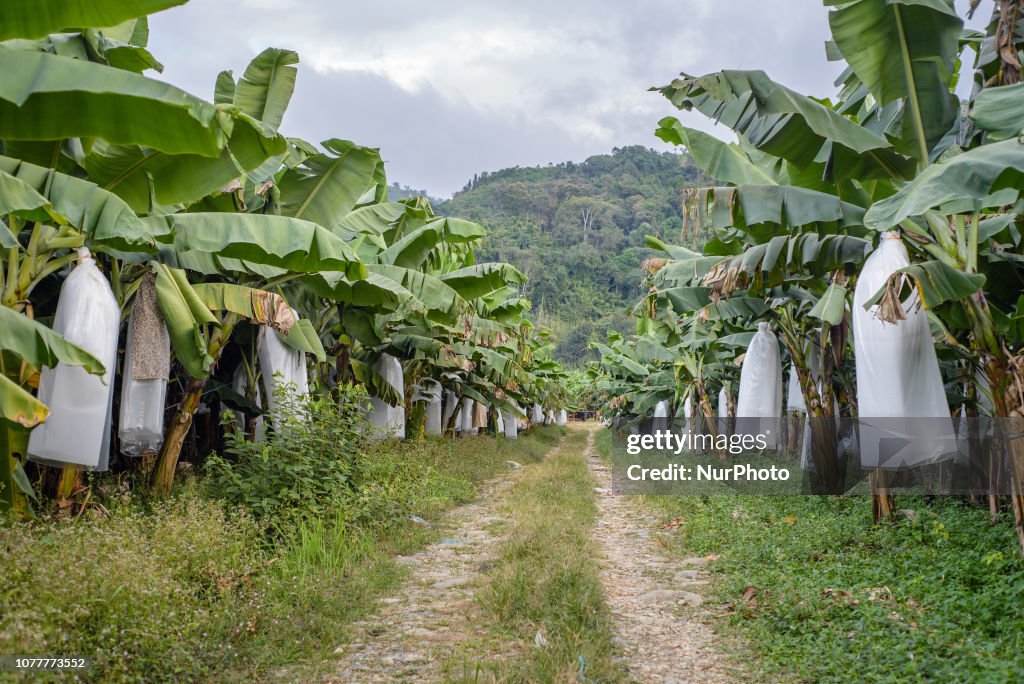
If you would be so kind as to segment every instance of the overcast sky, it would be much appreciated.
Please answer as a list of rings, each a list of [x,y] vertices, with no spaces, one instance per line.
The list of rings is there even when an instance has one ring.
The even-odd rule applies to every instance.
[[[187,5],[152,16],[150,48],[166,67],[162,79],[211,100],[215,77],[224,68],[239,76],[251,58],[267,46],[294,49],[300,56],[298,83],[282,128],[286,134],[317,142],[335,136],[382,149],[390,180],[448,197],[477,172],[574,160],[635,143],[667,150],[651,133],[662,116],[679,113],[648,87],[666,84],[680,71],[699,74],[726,68],[763,69],[776,80],[806,94],[829,96],[841,67],[824,59],[824,42],[828,35],[827,12],[817,0],[392,0],[366,3],[336,0],[192,0]],[[680,115],[686,124],[711,130],[701,115]],[[968,0],[956,0],[962,10]]]

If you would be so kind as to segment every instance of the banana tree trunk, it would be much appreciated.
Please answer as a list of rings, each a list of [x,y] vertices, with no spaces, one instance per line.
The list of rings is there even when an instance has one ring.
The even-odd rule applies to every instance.
[[[869,474],[869,482],[872,494],[872,509],[873,523],[877,524],[893,520],[895,513],[895,498],[890,492],[890,475],[886,471],[879,469]]]
[[[1024,407],[1017,392],[1010,391],[1010,387],[1019,387],[1024,381],[1024,368],[1005,347],[997,336],[994,321],[987,303],[978,292],[966,301],[965,309],[972,324],[973,342],[982,354],[984,368],[992,393],[994,416],[1001,418],[1019,418],[1024,415]],[[1016,531],[1023,556],[1024,554],[1024,439],[1010,436],[1007,445],[1009,460],[1011,502],[1014,514]],[[990,499],[990,506],[997,510],[998,502]]]
[[[811,457],[825,494],[842,494],[843,474],[839,467],[838,454],[838,436],[834,413],[833,395],[829,384],[824,382],[821,393],[811,373],[806,360],[794,336],[783,326],[783,339],[790,353],[805,403],[811,432]],[[822,378],[829,378],[827,359],[828,354],[822,354]]]
[[[185,439],[191,426],[207,381],[206,377],[191,380],[186,389],[185,394],[172,421],[161,448],[150,482],[150,490],[152,494],[162,497],[170,494],[177,465]],[[208,355],[217,363],[225,346],[240,318],[237,314],[229,313],[220,328],[216,328],[208,345]]]
[[[30,517],[31,508],[27,495],[23,492],[16,479],[18,471],[22,468],[21,455],[25,454],[28,438],[28,432],[23,429],[0,425],[0,511],[11,511],[17,518],[26,519]]]
[[[347,380],[349,367],[350,345],[347,341],[339,341],[337,348],[336,363],[336,381],[339,386],[344,385]],[[340,325],[344,326],[343,319],[345,308],[344,303],[338,302],[337,307],[338,317]]]
[[[706,428],[712,436],[714,444],[718,444],[718,423],[716,417],[716,413],[713,407],[706,389],[702,378],[697,378],[695,385],[697,390],[698,398],[699,413],[703,415]],[[726,449],[714,449],[720,459],[726,459]]]

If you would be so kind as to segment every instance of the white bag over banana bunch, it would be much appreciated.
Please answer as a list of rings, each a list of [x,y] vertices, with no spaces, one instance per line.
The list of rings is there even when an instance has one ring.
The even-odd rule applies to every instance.
[[[442,429],[442,402],[441,398],[442,390],[440,383],[432,379],[424,379],[417,385],[412,397],[413,402],[426,401],[424,428],[424,434],[428,436],[440,436]]]
[[[782,371],[778,339],[769,329],[768,322],[758,323],[758,328],[749,345],[742,364],[739,390],[736,409],[736,434],[763,435],[769,449],[777,449],[782,417]]]
[[[103,364],[105,371],[102,375],[89,374],[84,368],[60,363],[54,368],[42,368],[40,377],[38,398],[51,409],[45,422],[34,429],[30,436],[27,450],[30,460],[57,466],[69,465],[94,470],[106,470],[109,462],[111,420],[114,379],[120,323],[120,308],[106,278],[99,270],[88,249],[82,247],[78,252],[78,262],[62,285],[53,324],[54,330],[70,342],[89,352]]]
[[[382,429],[387,436],[401,439],[405,439],[405,409],[401,403],[392,406],[382,399],[375,397],[371,397],[371,407],[370,419],[372,426]],[[404,376],[401,364],[396,358],[387,354],[383,354],[374,366],[374,371],[383,378],[400,397],[404,397]]]
[[[729,394],[724,385],[720,390],[718,397],[717,408],[718,422],[718,433],[721,435],[728,435],[728,429],[729,419],[728,406]]]
[[[170,374],[170,343],[168,331],[159,312],[156,298],[155,279],[151,273],[146,273],[137,291],[128,323],[127,341],[122,376],[122,389],[119,415],[118,432],[121,453],[138,458],[144,451],[158,451],[162,443],[167,382]]]
[[[504,415],[503,414],[504,422],[504,434],[507,439],[517,439],[518,435],[518,419],[515,413],[509,413]],[[519,409],[518,404],[513,404],[518,411]]]
[[[916,291],[905,301],[894,304],[902,310],[903,319],[891,324],[877,317],[878,303],[865,310],[864,305],[885,285],[892,274],[910,264],[907,251],[897,232],[885,232],[879,245],[865,263],[854,294],[853,321],[862,468],[900,469],[951,458],[956,449],[956,438],[926,314],[921,307]]]

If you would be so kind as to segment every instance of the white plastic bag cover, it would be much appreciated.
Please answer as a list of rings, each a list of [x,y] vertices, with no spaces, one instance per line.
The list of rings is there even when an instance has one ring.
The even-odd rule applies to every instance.
[[[437,398],[432,399],[427,403],[424,430],[425,434],[429,436],[440,436],[442,433],[442,402],[440,396],[435,397]]]
[[[249,383],[248,382],[248,375],[243,364],[239,364],[234,373],[232,383],[232,389],[239,394],[243,396],[248,396]],[[264,437],[264,424],[263,415],[255,417],[254,426],[254,441],[262,441]],[[245,413],[241,411],[234,411],[235,424],[238,430],[243,431],[247,429],[245,417]],[[262,398],[261,393],[258,383],[254,390],[253,401],[257,406],[261,406]]]
[[[153,275],[147,273],[138,289],[127,325],[128,330],[122,374],[122,390],[118,426],[118,435],[121,454],[136,457],[147,451],[158,451],[163,441],[163,423],[167,384],[170,367],[170,343],[168,331],[159,313]]]
[[[553,409],[548,409],[545,420],[545,425],[551,425],[555,423],[555,415]]]
[[[51,409],[46,421],[31,432],[27,451],[31,460],[60,466],[68,465],[105,471],[109,461],[110,435],[114,369],[116,364],[120,321],[120,309],[107,280],[99,270],[86,248],[79,249],[78,264],[62,284],[53,325],[54,330],[71,342],[89,352],[103,364],[105,371],[102,376],[90,374],[82,368],[59,363],[55,368],[42,368],[38,398]]]
[[[556,425],[563,426],[567,425],[567,413],[565,409],[560,409],[557,415],[556,420]]]
[[[719,393],[717,405],[718,419],[718,433],[725,436],[728,432],[728,393],[723,385]]]
[[[463,397],[461,412],[461,432],[465,436],[478,434],[478,430],[473,426],[474,420],[474,407],[475,401],[468,397]]]
[[[907,251],[897,232],[885,232],[877,248],[866,261],[857,282],[853,305],[853,322],[862,467],[896,469],[940,461],[952,456],[955,446],[955,433],[926,314],[920,307],[916,291],[903,305],[906,319],[891,324],[876,318],[877,304],[865,311],[864,304],[885,284],[892,273],[910,264]],[[900,422],[896,432],[892,420],[883,421],[873,430],[870,422],[875,419],[926,418],[930,420]],[[906,445],[893,453],[894,438],[901,440]],[[889,454],[880,457],[880,448]]]
[[[791,365],[789,370],[787,400],[787,411],[793,412],[806,413],[806,407],[800,386],[797,371],[795,365]]]
[[[738,434],[764,434],[769,449],[776,449],[781,425],[782,405],[782,374],[780,354],[777,338],[769,329],[768,323],[762,321],[752,339],[742,364],[736,411]]]
[[[655,405],[654,412],[653,428],[654,432],[666,430],[668,428],[669,416],[669,402],[666,400],[662,400]]]
[[[806,405],[799,382],[799,378],[795,365],[791,364],[790,369],[787,402],[787,410],[807,414]],[[813,340],[809,345],[806,358],[810,375],[817,383],[820,391],[822,378],[820,353],[818,344]]]
[[[504,417],[501,409],[496,409],[495,428],[496,434],[504,433]]]
[[[517,439],[518,433],[518,420],[515,414],[513,413],[503,417],[505,421],[503,425],[505,437],[508,439]]]
[[[132,326],[137,313],[134,309],[128,321],[126,349],[122,375],[122,388],[118,428],[118,435],[121,453],[133,457],[141,456],[144,451],[158,451],[163,441],[163,423],[167,382],[167,378],[137,379],[133,378],[133,361],[138,352]],[[169,359],[170,353],[169,338],[164,326],[162,347],[149,352],[164,355]]]
[[[373,426],[382,429],[386,436],[404,439],[405,435],[405,409],[403,405],[392,406],[378,397],[371,397],[371,406],[370,421]],[[400,362],[394,357],[388,354],[383,354],[374,366],[374,371],[384,379],[398,395],[404,397],[404,375]]]
[[[535,403],[533,406],[531,418],[531,423],[538,424],[542,423],[544,417],[542,408],[539,404]]]
[[[308,377],[304,352],[291,348],[282,342],[273,328],[265,325],[260,328],[257,341],[258,353],[264,387],[271,416],[277,416],[281,408],[278,387],[284,387],[292,394],[294,399],[301,400],[309,395]],[[293,310],[296,320],[299,316]]]
[[[427,403],[425,409],[424,434],[428,436],[440,436],[442,428],[442,403],[441,399],[442,389],[440,383],[435,380],[427,378],[421,381],[414,390],[412,398],[413,402],[423,401]]]
[[[412,402],[429,401],[435,398],[440,398],[441,394],[441,385],[435,380],[427,378],[420,381],[413,389],[413,393],[411,398]]]
[[[442,419],[443,426],[447,426],[452,417],[459,409],[459,403],[458,398],[455,392],[451,390],[446,390],[444,394],[444,401]],[[455,420],[454,427],[455,432],[461,432],[461,415]]]

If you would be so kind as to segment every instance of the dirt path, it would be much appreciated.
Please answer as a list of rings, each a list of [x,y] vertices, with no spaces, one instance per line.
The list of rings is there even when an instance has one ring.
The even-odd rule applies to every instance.
[[[716,637],[701,618],[702,589],[707,583],[704,558],[692,558],[681,564],[665,560],[651,531],[656,523],[654,516],[644,511],[634,498],[612,494],[611,470],[597,455],[594,446],[595,428],[589,436],[585,454],[597,483],[599,517],[593,534],[604,550],[602,578],[615,625],[616,641],[624,670],[637,681],[647,683],[713,683],[733,681],[724,658],[716,649]]]
[[[499,643],[487,631],[487,619],[473,599],[485,583],[508,525],[499,513],[505,494],[522,477],[522,468],[484,487],[475,501],[452,512],[445,521],[445,537],[414,555],[398,559],[411,568],[411,577],[392,595],[382,600],[378,612],[353,626],[353,639],[336,650],[338,660],[327,682],[437,682],[446,680],[445,659],[485,644],[490,662],[515,656],[517,646]],[[681,564],[663,559],[653,534],[654,516],[642,510],[634,498],[612,495],[610,469],[596,456],[595,429],[590,429],[583,455],[595,479],[599,516],[592,533],[602,551],[601,575],[614,621],[619,665],[627,678],[639,682],[714,683],[731,681],[723,656],[715,650],[715,636],[702,620],[700,591],[707,582],[701,558]]]
[[[519,468],[483,487],[475,501],[451,512],[444,522],[444,538],[415,554],[397,559],[411,568],[411,574],[396,593],[382,600],[376,613],[353,626],[354,638],[337,650],[339,662],[327,682],[363,683],[368,682],[437,682],[446,679],[443,670],[444,660],[468,642],[487,638],[474,596],[486,581],[486,572],[492,563],[495,548],[504,538],[504,521],[498,513],[504,493],[517,482],[525,468]],[[501,659],[501,652],[491,655]]]

